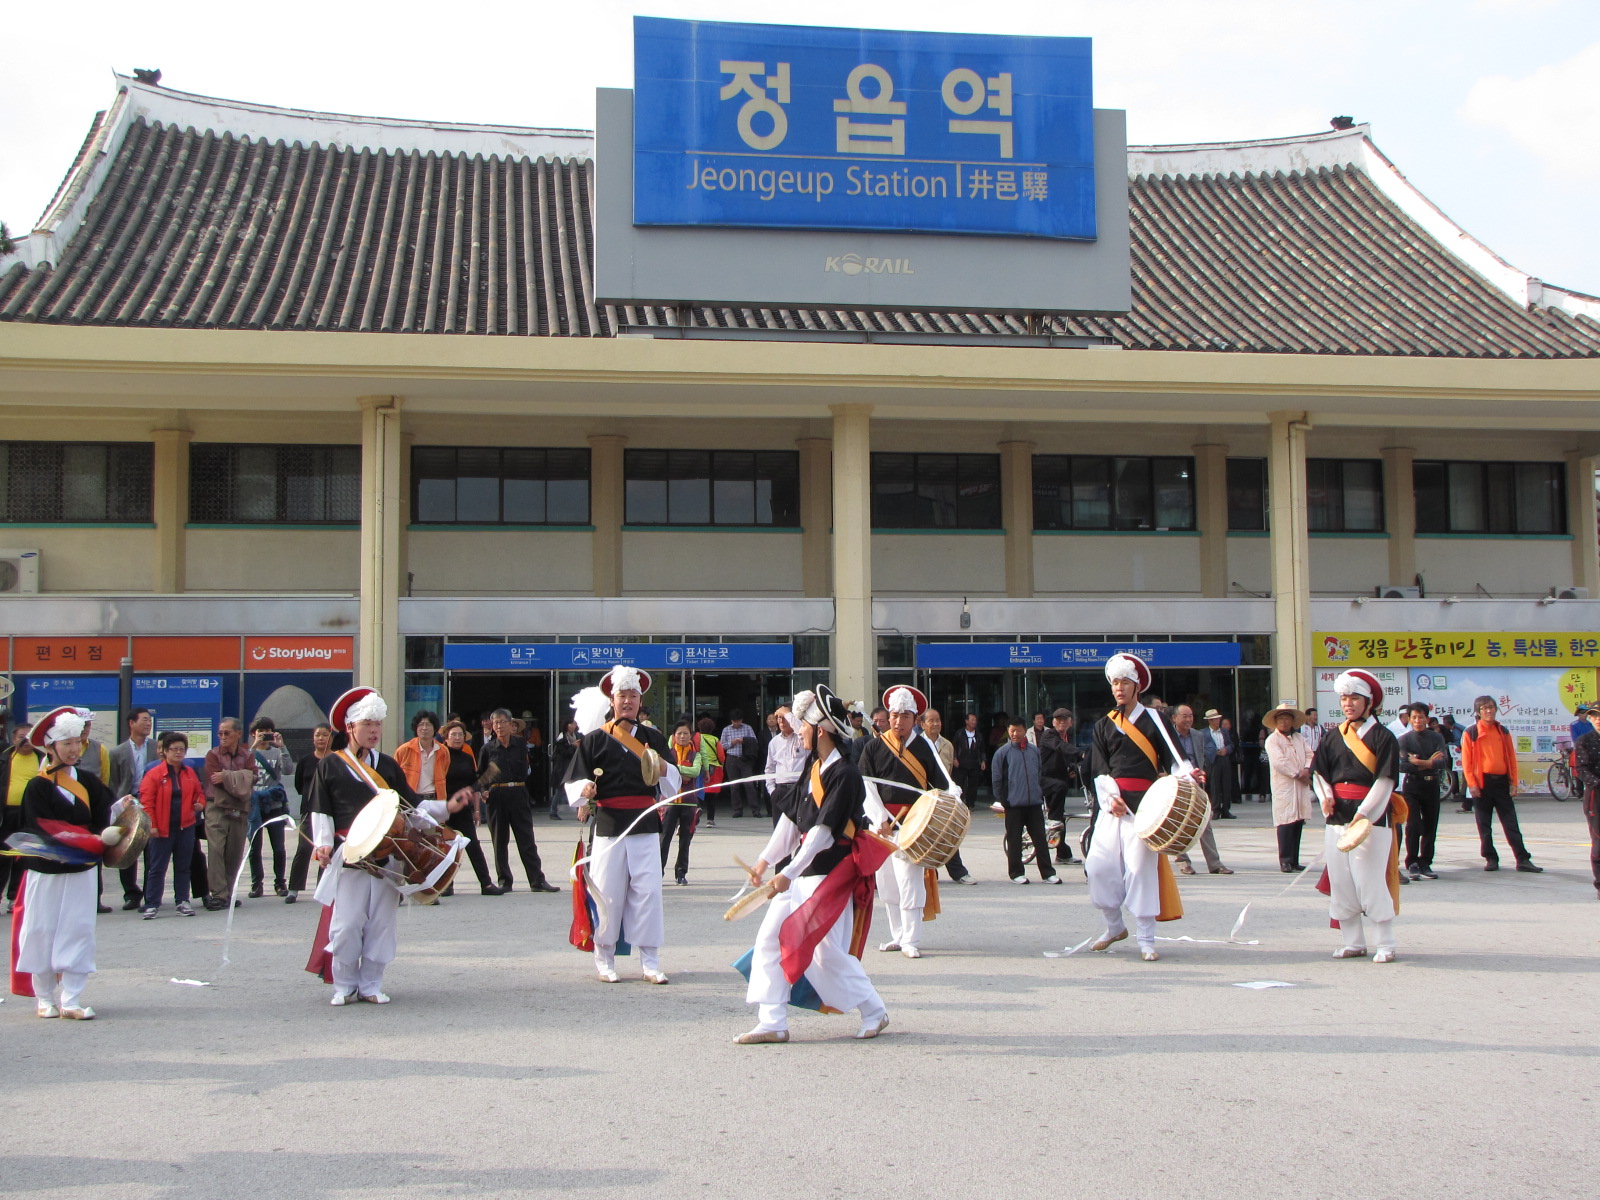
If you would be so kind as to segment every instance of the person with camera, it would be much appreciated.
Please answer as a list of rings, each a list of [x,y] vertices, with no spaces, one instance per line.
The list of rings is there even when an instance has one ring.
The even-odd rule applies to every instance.
[[[286,898],[284,822],[274,820],[289,813],[284,778],[293,776],[294,766],[272,719],[260,716],[251,726],[251,752],[255,761],[256,777],[251,799],[251,810],[248,834],[250,841],[249,857],[251,877],[250,898],[261,898],[264,894],[262,840],[258,833],[264,829],[272,847],[275,895]]]

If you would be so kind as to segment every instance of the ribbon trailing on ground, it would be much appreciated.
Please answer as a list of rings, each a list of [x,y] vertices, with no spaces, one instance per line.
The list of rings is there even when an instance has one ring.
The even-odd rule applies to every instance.
[[[221,967],[226,968],[231,962],[229,955],[235,910],[238,901],[237,892],[249,859],[248,845],[247,850],[241,857],[239,866],[235,874],[227,901],[228,913],[226,920],[222,953]],[[276,824],[291,824],[295,820],[290,815],[285,814],[262,822],[248,841],[255,841],[267,827]]]

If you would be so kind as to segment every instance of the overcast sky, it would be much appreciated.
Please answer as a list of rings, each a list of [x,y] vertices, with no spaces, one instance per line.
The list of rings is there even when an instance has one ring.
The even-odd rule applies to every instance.
[[[17,233],[31,228],[69,164],[94,114],[114,99],[111,71],[158,66],[166,86],[207,95],[339,112],[474,122],[591,128],[596,86],[630,86],[632,14],[792,23],[1093,37],[1096,104],[1127,109],[1133,142],[1175,142],[1276,136],[1322,130],[1336,113],[1371,123],[1376,144],[1447,214],[1511,263],[1552,283],[1600,294],[1600,0],[1341,0],[1314,4],[1282,0],[1013,0],[1006,5],[903,0],[734,3],[716,0],[431,3],[282,0],[267,6],[152,0],[137,5],[83,0],[8,23],[13,35],[0,87],[0,217]]]

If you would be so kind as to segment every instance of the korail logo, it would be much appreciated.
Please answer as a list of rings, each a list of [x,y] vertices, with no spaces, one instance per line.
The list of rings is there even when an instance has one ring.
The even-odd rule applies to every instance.
[[[841,273],[852,276],[864,274],[887,274],[910,275],[916,274],[908,258],[890,258],[868,257],[852,253],[825,257],[824,273]]]

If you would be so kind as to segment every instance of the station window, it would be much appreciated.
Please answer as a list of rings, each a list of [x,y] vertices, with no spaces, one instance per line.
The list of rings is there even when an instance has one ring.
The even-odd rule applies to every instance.
[[[1230,458],[1227,462],[1228,531],[1259,532],[1268,530],[1267,515],[1268,496],[1267,487],[1267,461],[1262,458]]]
[[[625,452],[625,525],[743,526],[799,527],[799,454],[792,451],[667,450],[629,450]]]
[[[586,448],[494,448],[417,446],[412,451],[412,521],[417,524],[504,525],[588,525],[590,518],[590,451]]]
[[[1310,532],[1380,532],[1384,531],[1382,468],[1381,461],[1373,459],[1307,459],[1307,499],[1308,527]]]
[[[350,445],[324,446],[197,443],[190,447],[190,520],[199,523],[357,525],[360,520],[360,446]]]
[[[1136,457],[1037,455],[1033,458],[1035,530],[1109,530],[1142,531],[1193,530],[1195,526],[1194,468],[1192,457]]]
[[[153,519],[153,446],[149,443],[4,442],[0,444],[0,520],[19,523],[148,522]]]
[[[1559,534],[1566,532],[1565,470],[1562,463],[1506,462],[1417,461],[1414,465],[1416,525],[1418,533],[1470,533]]]
[[[997,454],[875,453],[871,455],[872,527],[882,529],[1002,529],[1000,459]]]

